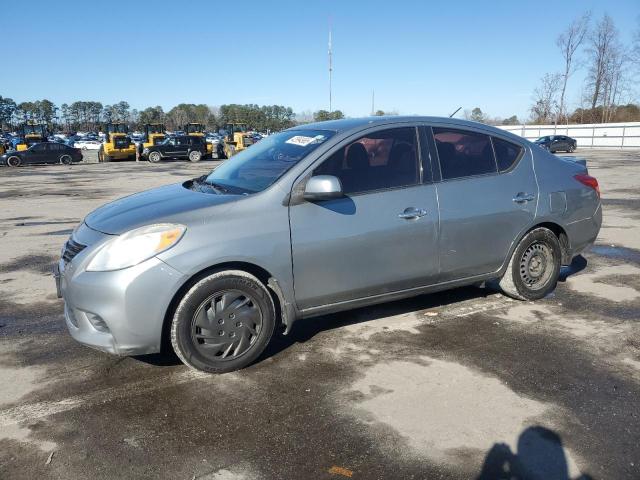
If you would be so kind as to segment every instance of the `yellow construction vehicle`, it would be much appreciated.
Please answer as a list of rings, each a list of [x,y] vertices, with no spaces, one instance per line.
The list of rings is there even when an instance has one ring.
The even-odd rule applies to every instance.
[[[184,131],[186,135],[192,136],[196,136],[205,137],[205,125],[198,123],[190,123],[183,126],[182,130]],[[207,148],[207,157],[211,157],[214,149],[213,143],[206,142]]]
[[[27,149],[33,144],[47,141],[47,126],[44,124],[30,122],[22,125],[19,130],[19,136],[21,137],[21,141],[16,146],[16,151],[23,151]]]
[[[106,123],[103,128],[105,139],[98,152],[98,162],[108,162],[112,160],[127,160],[136,158],[136,146],[128,135],[128,128],[127,124],[121,123]]]
[[[254,140],[247,132],[247,125],[244,123],[229,123],[225,125],[226,135],[224,139],[224,146],[223,148],[226,158],[228,158],[254,144]]]
[[[166,129],[164,124],[156,123],[158,124],[145,124],[144,129],[144,140],[139,145],[138,151],[140,155],[145,148],[149,148],[158,144],[165,140],[165,133]]]

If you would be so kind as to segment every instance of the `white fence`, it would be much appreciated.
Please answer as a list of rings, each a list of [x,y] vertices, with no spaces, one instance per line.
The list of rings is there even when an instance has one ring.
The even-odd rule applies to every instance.
[[[640,122],[630,122],[628,123],[586,124],[560,125],[521,125],[499,126],[498,127],[531,140],[548,135],[566,135],[576,139],[578,147],[587,148],[619,148],[640,149]]]

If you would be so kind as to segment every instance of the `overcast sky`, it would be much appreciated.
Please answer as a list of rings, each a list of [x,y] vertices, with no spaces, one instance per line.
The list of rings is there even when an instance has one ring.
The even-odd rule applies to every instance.
[[[327,49],[329,25],[333,28],[333,107],[352,117],[370,114],[372,94],[375,89],[375,108],[406,114],[447,115],[461,105],[466,110],[478,106],[490,116],[527,116],[533,91],[543,73],[561,70],[561,59],[554,40],[573,18],[590,9],[596,19],[606,11],[613,19],[624,42],[630,43],[640,15],[639,0],[487,1],[460,0],[444,2],[387,0],[347,1],[211,1],[153,2],[112,0],[108,2],[4,0],[0,5],[0,19],[4,42],[0,95],[13,98],[17,102],[47,98],[58,104],[80,100],[95,100],[107,104],[125,99],[135,109],[158,104],[168,109],[180,102],[215,105],[230,103],[283,104],[297,112],[328,109]],[[578,71],[568,84],[570,108],[577,103],[584,73]]]

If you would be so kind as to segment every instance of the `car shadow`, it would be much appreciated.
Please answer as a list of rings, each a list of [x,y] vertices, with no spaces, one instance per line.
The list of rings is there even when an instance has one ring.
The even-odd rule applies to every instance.
[[[276,336],[259,359],[258,362],[276,355],[297,343],[304,343],[312,339],[319,333],[393,316],[454,304],[467,300],[483,298],[496,293],[494,289],[469,286],[436,293],[426,294],[407,299],[394,301],[311,318],[297,320],[289,334]]]
[[[575,257],[570,265],[562,267],[560,273],[558,280],[560,282],[565,282],[567,278],[585,269],[588,263],[585,257],[579,255]]]
[[[520,435],[517,442],[517,451],[513,452],[507,444],[501,443],[494,444],[485,457],[481,471],[476,480],[570,480],[569,473],[569,462],[566,456],[560,435],[550,429],[540,426],[533,426],[525,429]],[[582,474],[574,480],[592,480],[591,476],[587,474]]]

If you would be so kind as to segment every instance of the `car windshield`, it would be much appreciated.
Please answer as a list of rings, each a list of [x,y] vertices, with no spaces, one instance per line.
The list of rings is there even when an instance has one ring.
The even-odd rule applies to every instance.
[[[287,131],[268,137],[234,156],[216,169],[206,178],[206,182],[234,190],[250,193],[262,191],[272,184],[307,155],[332,136],[334,132],[322,130],[300,130],[298,131]]]
[[[549,140],[551,138],[548,136],[544,136],[539,138],[534,142],[544,142]]]

